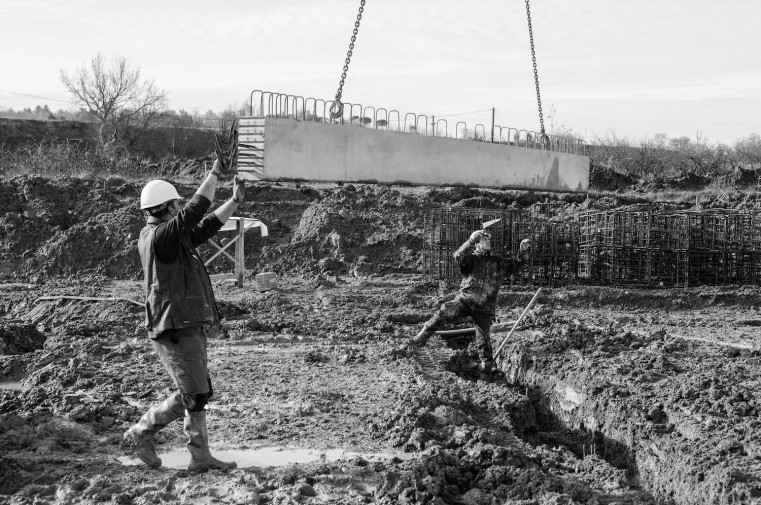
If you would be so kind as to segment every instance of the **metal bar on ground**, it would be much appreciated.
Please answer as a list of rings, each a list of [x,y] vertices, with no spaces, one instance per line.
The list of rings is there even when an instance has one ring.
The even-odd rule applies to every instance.
[[[504,339],[494,354],[495,358],[497,357],[503,348],[518,325],[529,311],[536,301],[539,295],[542,290],[541,286],[535,294],[518,319],[513,326],[513,327],[508,334]]]
[[[73,300],[90,301],[125,301],[142,307],[144,304],[135,300],[130,299],[121,297],[97,297],[77,296],[62,295],[58,296],[45,296],[37,298],[37,301],[44,300],[69,299]]]
[[[464,328],[448,330],[439,330],[435,333],[440,336],[462,336],[471,334],[475,333],[475,327],[467,327],[469,328]],[[506,321],[508,322],[498,323],[491,326],[491,330],[492,332],[503,329],[508,326],[515,324],[516,321]]]

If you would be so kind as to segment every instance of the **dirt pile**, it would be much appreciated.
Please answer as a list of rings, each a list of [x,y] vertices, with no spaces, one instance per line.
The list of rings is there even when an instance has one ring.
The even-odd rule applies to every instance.
[[[423,254],[423,218],[428,206],[419,195],[405,194],[387,187],[366,185],[362,186],[347,185],[323,194],[319,202],[314,202],[304,210],[288,244],[263,249],[261,260],[277,271],[296,271],[336,275],[405,272],[421,270]]]
[[[30,352],[42,348],[46,337],[31,324],[10,324],[2,323],[0,326],[0,355],[20,354]]]
[[[0,206],[0,233],[3,239],[0,260],[2,273],[25,279],[39,279],[47,275],[69,275],[84,271],[116,274],[130,276],[136,273],[136,262],[128,252],[130,248],[129,236],[136,238],[141,225],[141,219],[134,199],[139,192],[135,185],[122,182],[118,183],[83,179],[52,180],[33,176],[0,181],[0,193],[3,197]]]

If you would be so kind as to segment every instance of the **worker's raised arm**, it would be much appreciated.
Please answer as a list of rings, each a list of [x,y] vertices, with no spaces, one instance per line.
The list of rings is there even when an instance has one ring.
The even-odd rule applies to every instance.
[[[225,173],[221,170],[219,158],[214,163],[212,171],[208,174],[206,178],[196,191],[196,194],[206,197],[209,201],[213,202],[215,195],[218,180],[225,178]]]
[[[455,260],[459,263],[461,263],[471,256],[475,250],[476,246],[481,239],[485,232],[484,230],[475,230],[470,236],[455,252],[454,255]]]
[[[246,190],[245,183],[236,176],[233,179],[234,184],[233,189],[233,196],[216,209],[214,213],[219,221],[224,224],[233,214],[238,207],[245,199],[245,194]]]
[[[506,275],[512,275],[518,272],[519,269],[526,264],[530,257],[532,244],[530,239],[523,239],[520,244],[517,252],[513,258],[505,258],[503,267]]]

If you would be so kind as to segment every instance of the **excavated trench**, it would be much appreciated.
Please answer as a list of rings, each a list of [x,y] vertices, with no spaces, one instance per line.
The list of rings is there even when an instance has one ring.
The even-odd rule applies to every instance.
[[[565,447],[582,459],[594,455],[602,458],[615,468],[624,470],[629,487],[650,493],[658,503],[681,504],[759,503],[759,486],[746,469],[757,466],[754,448],[726,440],[720,435],[707,435],[705,428],[711,421],[700,423],[685,413],[679,413],[659,405],[640,418],[626,394],[611,397],[599,395],[606,385],[589,377],[592,360],[572,352],[571,357],[579,367],[554,367],[550,373],[541,366],[550,360],[563,361],[556,356],[529,348],[521,343],[506,349],[501,368],[509,384],[524,389],[536,413],[536,426],[524,429],[523,438],[530,443]],[[714,443],[724,447],[708,456],[696,446]]]

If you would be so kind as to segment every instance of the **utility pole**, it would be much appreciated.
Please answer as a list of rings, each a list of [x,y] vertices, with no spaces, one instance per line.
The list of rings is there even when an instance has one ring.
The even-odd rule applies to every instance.
[[[491,143],[494,143],[494,139],[495,113],[495,109],[493,106],[492,111],[491,131]]]
[[[432,116],[431,124],[432,128],[432,136],[435,136],[435,116]]]

